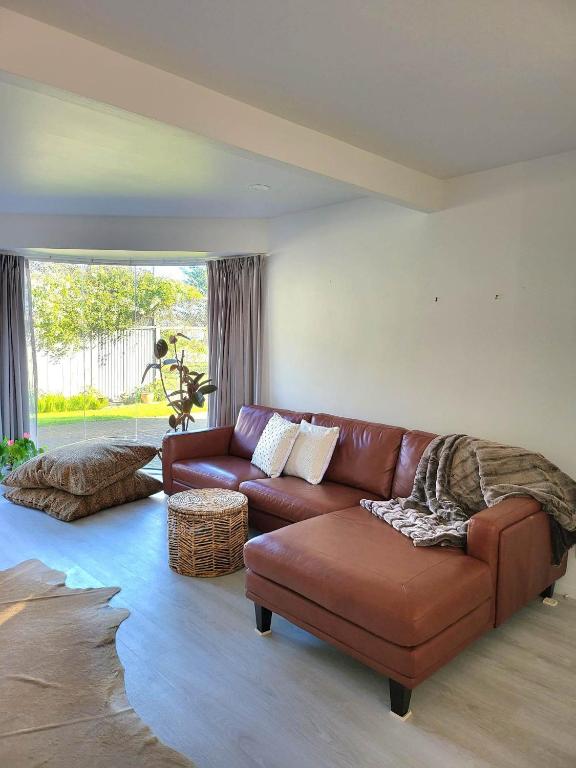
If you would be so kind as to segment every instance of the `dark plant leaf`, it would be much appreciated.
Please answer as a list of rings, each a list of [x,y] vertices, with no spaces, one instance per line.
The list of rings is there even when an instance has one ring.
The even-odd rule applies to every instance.
[[[175,428],[177,423],[177,420],[175,415],[173,414],[171,414],[168,419],[170,427]]]
[[[201,407],[204,405],[205,399],[203,394],[198,391],[194,393],[193,398],[193,402],[197,407]]]
[[[170,335],[169,339],[169,343],[171,344],[175,344],[177,341],[177,337],[174,335]]]
[[[146,367],[142,376],[141,383],[143,383],[149,370],[152,369],[160,369],[160,364],[158,363],[149,363]]]
[[[182,403],[182,409],[183,413],[188,415],[190,412],[192,405],[192,401],[188,398],[183,398]]]
[[[154,352],[156,359],[160,359],[166,355],[168,351],[168,345],[166,341],[162,338],[161,338],[156,341],[154,348]]]
[[[184,390],[177,390],[170,392],[168,395],[169,398],[171,398],[176,395],[186,395],[186,391]]]
[[[179,337],[183,338],[187,340],[190,340],[190,338],[184,334],[180,332],[179,331],[176,335]]]
[[[199,392],[204,395],[207,395],[217,391],[218,387],[216,385],[212,384],[204,384],[199,388],[198,392]]]
[[[170,366],[170,371],[178,370],[178,364],[173,364],[171,365]]]

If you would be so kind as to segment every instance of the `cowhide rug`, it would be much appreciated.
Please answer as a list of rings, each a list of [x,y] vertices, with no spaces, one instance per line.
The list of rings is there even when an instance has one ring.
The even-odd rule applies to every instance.
[[[123,669],[116,652],[115,638],[118,625],[130,615],[128,611],[110,607],[107,602],[118,592],[118,588],[72,589],[65,586],[65,575],[49,568],[40,561],[30,560],[0,573],[0,767],[12,768],[194,768],[190,761],[159,742],[130,706],[125,693]]]

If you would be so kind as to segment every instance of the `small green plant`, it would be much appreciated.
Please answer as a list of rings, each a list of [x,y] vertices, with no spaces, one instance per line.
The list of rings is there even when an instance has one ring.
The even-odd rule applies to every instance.
[[[190,423],[195,421],[191,412],[194,406],[200,408],[204,406],[206,396],[216,391],[218,387],[212,383],[210,379],[206,379],[206,374],[192,370],[184,364],[185,354],[185,349],[178,349],[178,339],[185,339],[189,341],[188,337],[181,333],[176,333],[169,337],[168,342],[162,338],[157,340],[154,347],[154,354],[158,362],[148,364],[142,376],[142,384],[150,370],[158,370],[160,383],[168,404],[175,412],[169,416],[169,426],[176,431],[186,431]],[[177,380],[176,389],[169,392],[165,366],[169,373],[175,374]],[[173,347],[174,357],[167,358],[170,348],[169,344]]]
[[[37,448],[29,433],[23,433],[23,437],[16,439],[9,439],[5,436],[0,442],[0,481],[2,481],[6,476],[11,471],[28,460],[44,452],[44,448]]]
[[[60,393],[52,393],[48,394],[41,394],[38,399],[38,413],[44,413],[61,412],[65,410],[66,402],[66,397]]]
[[[120,397],[121,402],[125,405],[129,405],[143,402],[146,395],[149,394],[152,396],[152,402],[162,400],[164,396],[160,381],[159,379],[144,386],[136,386],[133,390],[123,393]]]
[[[87,410],[98,410],[109,405],[109,399],[92,386],[81,393],[67,397],[60,393],[55,393],[41,394],[38,399],[38,413],[44,413],[61,412]]]

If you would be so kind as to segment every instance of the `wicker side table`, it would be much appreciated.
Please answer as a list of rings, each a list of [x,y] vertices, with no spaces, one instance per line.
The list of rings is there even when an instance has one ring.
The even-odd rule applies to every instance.
[[[168,532],[169,566],[179,574],[200,577],[215,577],[231,573],[244,567],[243,554],[243,547],[247,538],[248,524],[248,501],[246,496],[238,492],[221,489],[198,489],[176,493],[168,499]]]

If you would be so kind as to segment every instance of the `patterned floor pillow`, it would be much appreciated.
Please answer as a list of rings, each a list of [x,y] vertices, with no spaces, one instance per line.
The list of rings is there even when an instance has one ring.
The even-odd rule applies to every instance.
[[[55,488],[9,488],[4,494],[5,498],[19,505],[38,509],[60,520],[68,522],[91,515],[103,509],[115,506],[147,497],[161,490],[163,486],[159,480],[143,472],[137,472],[130,476],[121,478],[90,495],[77,495]]]
[[[53,449],[26,462],[11,472],[3,481],[5,486],[21,488],[54,488],[76,495],[92,495],[121,479],[130,476],[151,461],[157,455],[157,448],[153,445],[115,439],[116,440],[89,441]]]

